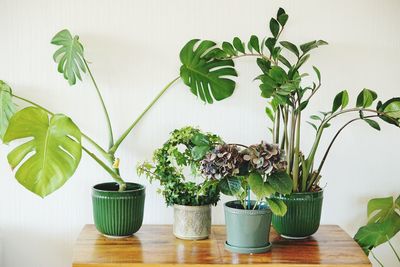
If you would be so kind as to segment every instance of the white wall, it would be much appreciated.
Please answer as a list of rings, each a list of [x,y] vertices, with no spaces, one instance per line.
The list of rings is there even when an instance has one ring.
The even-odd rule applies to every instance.
[[[354,102],[359,90],[365,87],[375,89],[383,99],[400,94],[399,85],[400,53],[400,2],[396,0],[376,1],[231,1],[192,1],[185,0],[163,1],[148,0],[80,1],[24,1],[0,0],[0,78],[10,83],[15,93],[36,101],[56,112],[62,112],[72,117],[82,130],[106,145],[106,129],[100,107],[92,86],[88,79],[74,87],[69,87],[58,72],[51,57],[55,48],[48,42],[59,29],[67,28],[79,35],[86,48],[86,56],[92,63],[92,70],[100,85],[110,111],[115,131],[119,135],[144,108],[165,84],[178,75],[179,65],[178,53],[186,41],[192,38],[207,38],[215,40],[231,40],[236,35],[246,39],[252,34],[264,35],[268,30],[267,23],[281,5],[291,17],[283,37],[299,43],[319,38],[329,41],[330,45],[315,52],[310,62],[320,68],[323,76],[323,88],[308,109],[312,111],[328,110],[336,93],[341,90],[348,89]],[[55,267],[70,266],[74,241],[83,225],[92,222],[90,190],[93,184],[110,180],[106,173],[85,155],[77,172],[63,188],[43,200],[23,189],[13,177],[6,161],[7,149],[3,145],[0,149],[0,225],[2,254],[1,267]],[[148,184],[136,176],[135,169],[137,162],[150,158],[153,150],[162,144],[172,129],[191,124],[219,134],[229,141],[250,144],[268,138],[267,128],[269,124],[264,113],[265,100],[260,97],[257,84],[250,81],[258,72],[252,59],[242,59],[238,65],[240,76],[237,90],[232,98],[211,106],[204,105],[180,83],[167,93],[138,126],[124,143],[118,156],[122,158],[122,172],[128,180]],[[369,198],[398,194],[400,190],[399,168],[400,130],[384,124],[382,132],[377,132],[362,122],[345,131],[335,146],[323,173],[326,190],[322,223],[338,224],[351,235],[366,221],[366,203]],[[148,186],[145,213],[145,223],[172,223],[172,210],[166,208],[162,198],[155,193],[156,186]],[[395,266],[394,257],[385,246],[377,253],[388,266]],[[304,150],[308,149],[313,137],[313,130],[304,126]],[[214,223],[224,223],[221,202],[213,212]],[[335,129],[330,129],[321,146],[326,146]],[[337,121],[337,126],[345,123],[343,119]],[[397,235],[396,245],[400,243]]]

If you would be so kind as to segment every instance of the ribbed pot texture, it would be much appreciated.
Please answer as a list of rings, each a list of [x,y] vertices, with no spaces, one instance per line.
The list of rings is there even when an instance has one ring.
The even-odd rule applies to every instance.
[[[143,219],[145,196],[145,187],[142,185],[134,183],[127,183],[126,191],[118,192],[118,184],[114,183],[103,183],[93,186],[92,193],[93,213],[95,226],[100,233],[110,237],[124,237],[132,235],[139,230],[142,225]]]
[[[282,217],[274,215],[272,217],[272,224],[276,231],[282,236],[286,238],[297,239],[305,238],[315,233],[319,229],[323,200],[323,190],[316,192],[311,192],[293,193],[287,196],[279,195],[274,196],[274,198],[282,200],[286,204],[288,209],[286,214]]]
[[[249,210],[242,209],[239,201],[231,201],[224,204],[227,240],[225,248],[234,252],[245,253],[262,253],[270,249],[269,234],[270,230],[272,213],[270,209],[267,205],[262,205],[261,209]],[[254,200],[251,205],[254,205]]]
[[[198,206],[194,206],[174,205],[174,219],[173,232],[176,237],[182,239],[191,240],[195,240],[206,239],[210,235],[211,227],[211,205]]]

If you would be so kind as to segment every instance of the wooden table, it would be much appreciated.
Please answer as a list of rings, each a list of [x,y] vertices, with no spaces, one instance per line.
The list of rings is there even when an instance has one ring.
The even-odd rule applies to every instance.
[[[224,249],[225,235],[225,226],[213,226],[211,235],[208,240],[194,241],[179,240],[172,235],[172,225],[145,225],[132,237],[121,239],[108,239],[98,233],[93,225],[85,225],[74,247],[73,267],[115,267],[152,266],[193,266],[200,267],[208,265],[214,265],[219,267],[239,264],[243,266],[259,266],[263,265],[284,267],[289,266],[303,267],[308,266],[371,266],[370,262],[361,249],[340,227],[333,225],[322,225],[316,235],[304,240],[286,240],[278,236],[272,228],[271,233],[272,250],[268,253],[249,255],[232,253]]]

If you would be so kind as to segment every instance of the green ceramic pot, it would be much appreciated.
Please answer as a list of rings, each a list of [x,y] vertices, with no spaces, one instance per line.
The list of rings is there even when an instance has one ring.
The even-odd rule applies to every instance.
[[[279,217],[281,216],[272,215],[272,224],[274,228],[282,237],[292,239],[301,239],[306,238],[314,234],[319,229],[323,200],[323,190],[316,192],[311,192],[293,193],[290,195],[277,195],[272,198],[274,198],[282,200],[286,204],[288,209],[286,215]]]
[[[225,244],[225,248],[232,252],[241,253],[262,253],[267,251],[270,249],[271,245],[269,241],[269,236],[272,213],[269,207],[265,203],[260,205],[260,209],[252,210],[244,210],[239,201],[231,201],[224,204],[226,230],[227,240]],[[252,201],[252,205],[254,205],[255,201]]]
[[[126,191],[118,192],[118,184],[114,183],[103,183],[94,186],[92,190],[92,198],[94,222],[98,231],[106,236],[115,238],[131,236],[140,229],[143,219],[145,196],[145,187],[142,185],[134,183],[127,183]]]

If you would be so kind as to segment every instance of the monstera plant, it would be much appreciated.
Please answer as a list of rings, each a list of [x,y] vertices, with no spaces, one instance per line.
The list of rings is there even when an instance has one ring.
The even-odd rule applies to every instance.
[[[75,172],[80,162],[82,151],[86,153],[100,165],[119,185],[119,190],[124,191],[127,183],[122,179],[119,168],[118,148],[147,112],[174,83],[180,79],[190,88],[191,92],[207,103],[211,103],[215,100],[222,100],[232,95],[236,84],[231,78],[237,76],[232,59],[219,59],[214,55],[223,53],[222,49],[218,48],[214,42],[208,41],[191,40],[185,45],[180,53],[181,62],[180,75],[167,84],[155,98],[120,136],[118,139],[114,137],[112,125],[105,102],[87,60],[84,48],[77,35],[73,36],[68,30],[62,30],[53,37],[51,43],[58,47],[53,56],[54,60],[57,64],[57,69],[71,86],[76,84],[77,80],[82,80],[87,73],[99,98],[103,110],[108,133],[108,142],[106,146],[100,144],[83,132],[68,116],[61,114],[55,114],[48,109],[30,100],[17,95],[6,82],[0,81],[0,139],[7,144],[19,140],[16,146],[7,156],[8,161],[12,168],[16,170],[15,177],[25,188],[42,197],[46,196],[61,187]],[[18,110],[14,100],[28,104],[28,107]]]

